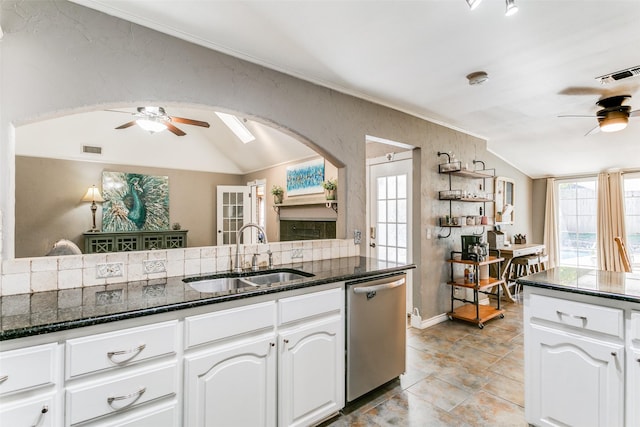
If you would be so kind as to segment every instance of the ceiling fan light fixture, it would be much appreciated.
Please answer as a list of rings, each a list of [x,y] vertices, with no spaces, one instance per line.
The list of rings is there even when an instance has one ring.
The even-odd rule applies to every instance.
[[[618,112],[610,112],[607,116],[600,119],[599,122],[599,126],[601,131],[610,133],[615,132],[622,130],[626,128],[628,123],[628,117],[626,114]]]
[[[506,0],[506,7],[505,16],[511,16],[517,13],[518,11],[518,7],[515,3],[515,0]]]
[[[470,10],[473,10],[478,7],[482,0],[466,0],[467,3]]]
[[[167,126],[163,123],[161,121],[150,118],[141,118],[136,120],[136,124],[146,131],[152,133],[156,133],[161,132],[167,129]]]

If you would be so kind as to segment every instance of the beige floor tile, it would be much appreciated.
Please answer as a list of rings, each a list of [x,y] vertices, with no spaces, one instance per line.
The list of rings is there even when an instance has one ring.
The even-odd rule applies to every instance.
[[[517,381],[524,383],[524,360],[518,360],[508,357],[504,357],[488,368],[491,371],[503,375]]]
[[[484,386],[483,390],[487,392],[524,408],[524,383],[517,381],[505,376],[495,373],[489,378],[489,382]]]
[[[449,411],[472,395],[468,392],[432,376],[425,379],[410,387],[407,391],[446,411]]]
[[[455,416],[456,420],[461,421],[473,426],[489,426],[493,427],[510,426],[527,426],[524,417],[524,409],[519,406],[483,391],[475,394],[451,411],[451,415]]]

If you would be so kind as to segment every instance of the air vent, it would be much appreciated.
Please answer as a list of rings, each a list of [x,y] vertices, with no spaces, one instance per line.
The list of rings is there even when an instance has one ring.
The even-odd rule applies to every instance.
[[[603,84],[612,83],[616,81],[635,76],[640,75],[640,66],[636,66],[627,69],[608,74],[601,76],[595,78]]]
[[[90,146],[84,145],[83,148],[83,153],[97,154],[101,154],[102,152],[102,147],[94,146]]]

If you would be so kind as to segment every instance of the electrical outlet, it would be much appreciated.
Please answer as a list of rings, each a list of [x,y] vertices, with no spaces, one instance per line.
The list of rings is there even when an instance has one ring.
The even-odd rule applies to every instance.
[[[355,231],[354,229],[354,244],[358,245],[359,244],[361,243],[362,235],[361,231],[356,229]]]
[[[429,241],[432,237],[432,232],[430,227],[427,227],[426,232],[426,237]]]

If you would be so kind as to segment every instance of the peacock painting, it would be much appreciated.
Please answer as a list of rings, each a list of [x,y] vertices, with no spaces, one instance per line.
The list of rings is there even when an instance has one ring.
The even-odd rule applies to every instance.
[[[102,206],[103,218],[102,227],[103,231],[156,231],[169,229],[169,197],[168,176],[157,176],[120,172],[103,172],[103,191],[105,201]]]

